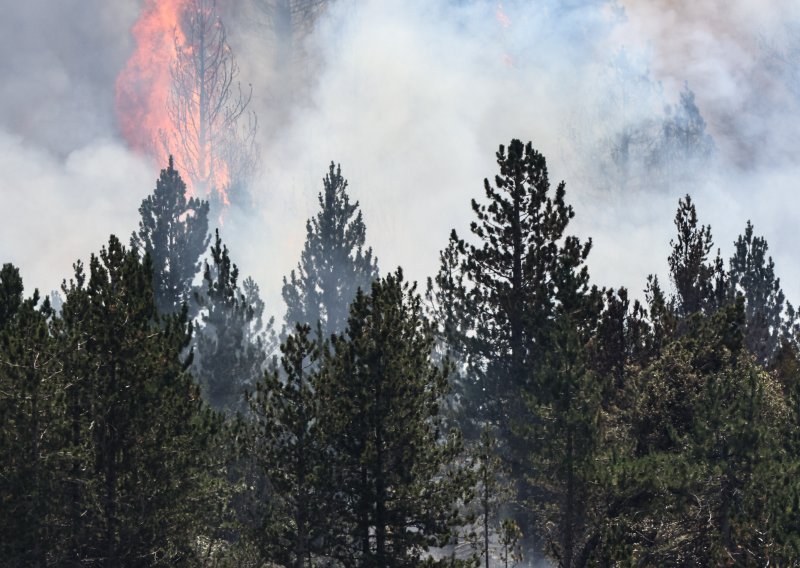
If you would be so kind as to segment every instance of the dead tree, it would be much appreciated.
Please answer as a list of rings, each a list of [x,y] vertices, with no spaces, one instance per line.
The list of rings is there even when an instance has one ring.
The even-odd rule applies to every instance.
[[[192,190],[197,194],[209,195],[225,204],[240,190],[256,170],[258,150],[255,139],[257,123],[255,114],[248,109],[252,94],[252,87],[244,91],[237,79],[239,69],[227,40],[226,30],[218,14],[215,0],[191,0],[188,4],[179,28],[175,30],[176,57],[172,66],[172,89],[167,105],[170,128],[161,132],[162,143],[165,151],[175,156],[176,163],[191,183]]]

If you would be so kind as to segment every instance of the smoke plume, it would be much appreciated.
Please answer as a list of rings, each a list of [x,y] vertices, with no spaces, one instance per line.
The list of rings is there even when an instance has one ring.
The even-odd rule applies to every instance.
[[[274,23],[257,0],[217,0],[244,86],[253,86],[252,108],[258,116],[261,170],[239,201],[232,203],[222,231],[243,273],[255,275],[273,312],[280,313],[280,280],[297,262],[305,234],[305,220],[314,214],[323,176],[331,159],[341,164],[353,198],[362,202],[368,238],[385,272],[401,264],[418,281],[433,273],[451,227],[467,234],[471,215],[469,200],[482,194],[482,178],[495,175],[494,151],[513,137],[531,141],[549,159],[551,182],[566,181],[568,199],[577,209],[573,231],[595,240],[589,266],[598,285],[627,286],[639,296],[648,272],[664,274],[677,197],[691,191],[703,223],[710,223],[725,258],[748,217],[769,242],[790,301],[800,299],[800,273],[793,252],[795,186],[800,109],[798,8],[789,1],[698,1],[496,0],[335,0],[294,25],[290,43],[280,43]],[[28,284],[50,289],[69,273],[70,263],[100,246],[110,231],[126,237],[136,226],[138,202],[153,188],[158,172],[123,140],[114,106],[114,84],[135,47],[130,33],[144,3],[135,1],[70,0],[56,3],[36,0],[7,6],[0,27],[0,44],[7,56],[0,59],[0,191],[4,203],[0,237],[0,257],[19,264]],[[657,147],[648,142],[677,111],[685,85],[691,90],[716,150],[691,179],[676,174],[682,163],[650,172]],[[643,149],[638,163],[622,167],[611,149],[622,140]]]

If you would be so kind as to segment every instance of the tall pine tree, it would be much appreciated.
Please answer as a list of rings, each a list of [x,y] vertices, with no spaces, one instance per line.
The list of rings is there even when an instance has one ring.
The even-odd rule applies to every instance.
[[[264,520],[256,537],[266,557],[285,566],[304,567],[314,566],[313,560],[324,553],[324,539],[327,527],[326,505],[328,500],[323,491],[322,473],[327,460],[320,431],[321,400],[317,395],[320,376],[318,364],[321,356],[320,348],[311,338],[311,328],[298,323],[295,332],[287,337],[282,346],[281,369],[270,370],[256,386],[254,394],[248,398],[253,419],[249,435],[243,438],[243,449],[255,459],[269,486]]]
[[[767,256],[768,244],[763,237],[755,236],[752,224],[748,221],[744,234],[739,236],[734,244],[735,252],[730,260],[729,283],[731,295],[740,294],[744,295],[746,320],[745,345],[763,366],[772,363],[780,346],[785,300],[779,280],[775,275],[773,258]]]
[[[320,421],[330,453],[332,474],[329,479],[331,501],[340,513],[330,553],[348,566],[387,567],[419,565],[429,547],[447,545],[453,538],[455,528],[464,523],[458,512],[458,504],[469,497],[471,482],[466,470],[458,468],[455,461],[461,450],[460,439],[456,432],[447,433],[442,428],[440,408],[447,386],[447,366],[436,365],[431,358],[434,341],[430,325],[424,317],[419,296],[399,271],[373,283],[370,295],[359,292],[351,307],[346,334],[334,336],[332,353],[325,359],[319,393],[323,413]]]
[[[295,323],[309,324],[313,329],[320,323],[324,335],[343,331],[347,323],[349,305],[355,297],[358,289],[368,290],[372,281],[378,277],[377,261],[373,257],[372,248],[365,248],[366,228],[357,202],[351,203],[347,191],[348,183],[341,173],[341,168],[332,162],[323,180],[324,190],[319,195],[320,210],[316,217],[307,221],[307,236],[297,269],[284,279],[282,295],[287,306],[285,321],[287,327],[292,328]]]
[[[153,194],[144,199],[139,209],[141,217],[139,228],[131,237],[131,244],[144,254],[149,254],[153,269],[153,285],[156,305],[160,313],[166,314],[178,312],[184,302],[190,303],[193,281],[201,267],[200,258],[209,244],[208,227],[209,203],[194,197],[186,198],[187,187],[174,167],[173,159],[171,155],[167,169],[162,169]]]
[[[672,307],[678,317],[685,318],[699,312],[711,313],[725,302],[727,290],[724,271],[719,253],[713,263],[708,259],[713,246],[713,241],[710,226],[699,225],[695,206],[689,194],[680,199],[674,222],[678,233],[677,239],[670,242],[672,250],[668,260],[671,278],[676,294],[672,301]]]
[[[60,556],[53,552],[63,540],[64,512],[68,486],[66,476],[60,474],[64,461],[64,421],[59,419],[64,382],[48,320],[53,315],[46,302],[38,307],[38,292],[24,300],[22,280],[16,267],[6,263],[0,271],[0,424],[0,534],[0,566],[47,566]]]
[[[223,243],[217,229],[211,251],[211,259],[205,261],[203,282],[194,295],[199,309],[198,328],[193,345],[197,356],[193,371],[205,398],[214,408],[232,413],[246,410],[245,393],[253,388],[262,375],[270,352],[274,347],[271,318],[264,325],[263,318],[264,305],[260,298],[256,283],[248,278],[240,289],[238,267],[231,261],[228,249]]]
[[[476,220],[469,226],[474,238],[471,242],[461,239],[454,230],[437,284],[442,298],[456,304],[449,313],[463,318],[463,322],[450,322],[448,335],[454,335],[469,363],[469,374],[464,395],[465,414],[475,420],[497,424],[504,439],[511,433],[513,421],[523,412],[520,393],[530,387],[533,373],[544,349],[546,335],[554,320],[556,304],[567,299],[575,285],[585,294],[588,290],[588,273],[584,264],[592,242],[582,243],[576,237],[564,235],[574,211],[565,201],[565,186],[563,182],[553,191],[550,185],[545,158],[529,144],[513,139],[508,148],[501,146],[496,156],[500,172],[492,183],[484,180],[485,202],[471,201]],[[457,255],[460,275],[452,275],[452,255]]]
[[[208,450],[218,445],[218,419],[204,407],[191,377],[185,371],[189,362],[182,357],[192,335],[185,308],[178,314],[160,317],[155,306],[149,257],[142,263],[138,250],[126,250],[113,235],[107,247],[91,259],[87,275],[81,262],[75,264],[75,277],[62,287],[66,299],[60,316],[45,303],[37,310],[36,297],[22,301],[10,271],[2,271],[3,312],[12,315],[0,333],[0,409],[4,422],[2,437],[2,489],[3,565],[56,565],[133,566],[190,564],[199,560],[198,542],[213,537],[218,518],[215,494],[220,488]],[[7,481],[13,489],[10,495],[5,490]]]

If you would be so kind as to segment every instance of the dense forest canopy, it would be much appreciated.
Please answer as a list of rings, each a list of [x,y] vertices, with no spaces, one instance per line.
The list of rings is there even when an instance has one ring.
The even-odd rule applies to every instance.
[[[689,194],[679,200],[674,220],[676,233],[666,257],[670,282],[665,288],[652,274],[645,279],[645,303],[630,300],[627,290],[593,286],[586,263],[592,243],[567,234],[573,210],[564,182],[551,186],[545,156],[516,138],[496,152],[498,174],[473,201],[472,238],[463,241],[455,230],[441,252],[441,268],[423,294],[398,269],[382,278],[364,247],[367,226],[350,201],[340,168],[330,165],[299,268],[284,285],[291,310],[281,331],[263,317],[264,304],[252,279],[243,279],[218,231],[208,236],[208,201],[182,199],[184,186],[171,161],[140,208],[142,221],[128,248],[114,235],[86,266],[80,260],[53,300],[26,291],[18,268],[7,262],[0,272],[0,387],[3,562],[8,565],[205,565],[368,566],[469,565],[542,561],[566,567],[637,562],[644,565],[789,562],[799,558],[800,327],[793,306],[786,301],[764,238],[747,222],[728,262],[721,257]],[[196,242],[210,247],[201,269]]]

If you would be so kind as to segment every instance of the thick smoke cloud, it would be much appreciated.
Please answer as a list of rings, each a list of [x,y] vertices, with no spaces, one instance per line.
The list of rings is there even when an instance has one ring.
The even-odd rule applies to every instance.
[[[72,275],[72,262],[98,250],[112,232],[125,239],[136,222],[138,204],[154,183],[155,175],[145,162],[130,153],[118,136],[114,108],[114,81],[130,50],[129,31],[138,14],[137,2],[107,2],[99,0],[67,0],[63,2],[34,1],[4,5],[0,28],[0,130],[0,262],[12,262],[21,267],[26,288],[38,287],[45,294],[59,286],[61,280]]]
[[[220,0],[244,83],[252,83],[263,152],[261,173],[251,186],[252,202],[235,204],[225,217],[223,233],[244,273],[256,276],[272,310],[279,313],[280,280],[296,263],[327,165],[332,159],[341,163],[353,197],[361,201],[371,243],[385,272],[400,264],[418,281],[436,272],[437,256],[453,226],[465,235],[471,217],[469,199],[482,195],[482,180],[495,174],[494,151],[513,137],[529,140],[547,156],[553,184],[564,178],[577,214],[573,231],[595,240],[590,265],[598,285],[627,286],[639,296],[648,272],[664,274],[677,197],[691,191],[703,222],[710,223],[725,258],[748,217],[768,239],[790,300],[800,298],[800,273],[793,253],[798,103],[791,47],[800,44],[787,23],[798,17],[792,3],[719,2],[626,1],[619,5],[589,0],[496,1],[334,0],[308,33],[299,36],[291,63],[275,61],[275,42],[261,12],[248,0]],[[136,224],[138,202],[151,190],[158,171],[127,150],[118,133],[113,107],[114,80],[131,50],[130,30],[140,7],[138,2],[71,1],[54,3],[40,0],[10,6],[0,24],[0,43],[7,56],[0,59],[0,194],[3,199],[0,257],[19,263],[28,282],[47,289],[69,274],[69,264],[99,247],[111,231],[126,237]],[[665,114],[664,105],[674,105],[685,82],[691,87],[717,147],[716,160],[700,181],[650,184],[647,179],[624,189],[599,179],[598,151],[619,132]],[[644,88],[618,105],[620,52],[626,56]]]

